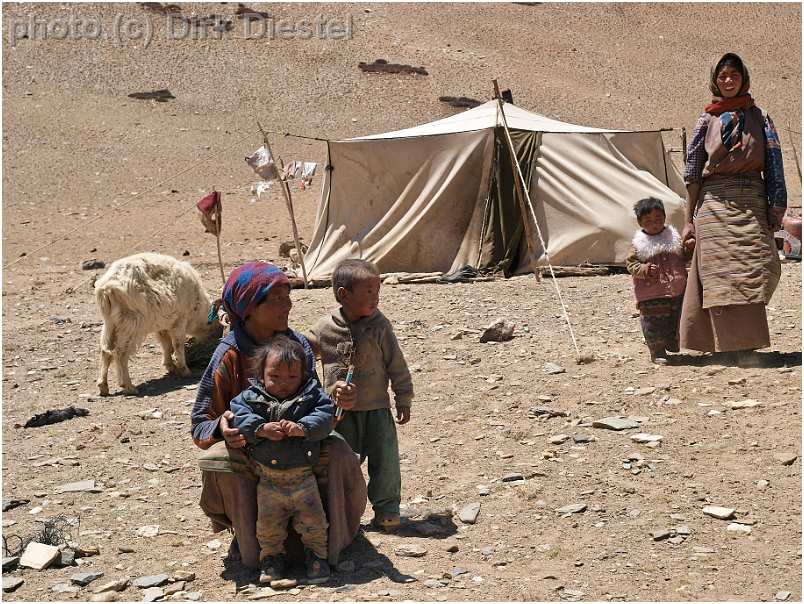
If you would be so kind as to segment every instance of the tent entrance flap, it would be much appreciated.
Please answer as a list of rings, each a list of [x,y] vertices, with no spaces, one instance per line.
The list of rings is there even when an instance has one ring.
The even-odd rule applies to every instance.
[[[495,128],[494,157],[480,243],[480,254],[476,268],[485,271],[502,271],[505,276],[509,277],[516,272],[521,265],[528,263],[528,252],[521,212],[516,199],[515,182],[516,174],[512,173],[508,148],[504,138],[505,134],[503,128]],[[518,130],[511,130],[511,136],[519,164],[526,182],[531,183],[535,171],[541,139],[541,133]],[[541,255],[541,250],[534,250],[537,257]]]

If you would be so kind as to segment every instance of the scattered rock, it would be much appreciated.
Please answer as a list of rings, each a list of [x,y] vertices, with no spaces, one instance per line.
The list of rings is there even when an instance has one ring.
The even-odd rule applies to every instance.
[[[19,588],[24,582],[23,578],[15,577],[2,577],[2,588],[3,592],[8,593],[12,592]]]
[[[563,600],[574,601],[578,601],[582,599],[585,595],[583,591],[563,588],[558,591],[559,596]]]
[[[445,549],[449,553],[457,553],[459,550],[459,546],[454,544],[452,544]]]
[[[772,457],[778,462],[782,465],[787,466],[792,465],[797,459],[799,455],[792,453],[777,453]]]
[[[455,567],[453,568],[452,568],[449,574],[452,579],[454,579],[459,576],[468,573],[468,570],[459,567]]]
[[[593,436],[585,434],[576,434],[572,437],[574,443],[579,444],[586,444],[594,441],[595,439]]]
[[[493,342],[500,342],[507,341],[512,339],[515,325],[513,323],[502,318],[498,318],[484,328],[480,336],[480,343]]]
[[[55,487],[55,493],[82,492],[100,492],[103,490],[97,487],[94,480],[85,480],[83,481],[75,482],[62,485]]]
[[[115,591],[106,591],[108,592],[97,593],[92,595],[89,599],[89,601],[94,602],[112,602],[117,601],[117,595]]]
[[[19,566],[31,568],[37,570],[43,570],[49,566],[59,557],[60,553],[58,548],[53,546],[35,542],[30,542],[26,548],[19,562]]]
[[[138,528],[136,532],[138,536],[145,537],[156,537],[159,533],[159,525],[146,525]],[[220,541],[214,540],[218,545],[220,548]],[[209,548],[209,543],[207,545]]]
[[[129,585],[129,580],[126,578],[109,582],[99,586],[94,589],[92,593],[99,594],[104,592],[115,591],[124,591]]]
[[[787,591],[780,591],[775,594],[774,599],[777,601],[785,601],[789,599],[791,595],[791,592]]]
[[[451,106],[457,108],[473,108],[482,104],[482,101],[463,96],[458,97],[448,96],[439,96],[438,100]]]
[[[6,572],[14,569],[18,565],[19,559],[18,555],[11,557],[4,557],[2,560],[2,572]]]
[[[725,406],[733,410],[751,408],[761,406],[762,404],[761,402],[755,400],[748,399],[740,401],[730,401],[725,403]]]
[[[644,396],[652,394],[656,391],[656,387],[644,387],[638,389],[634,391],[634,395],[639,396]]]
[[[485,485],[478,485],[477,487],[478,495],[481,496],[488,496],[490,493],[490,488]]]
[[[126,95],[130,98],[141,100],[153,100],[163,103],[176,98],[168,89],[159,89],[159,90],[140,92],[133,92]],[[101,268],[104,266],[102,262],[100,267],[92,267],[95,268]]]
[[[465,524],[475,524],[481,509],[481,503],[470,503],[462,508],[459,514],[459,519]]]
[[[400,557],[422,557],[427,553],[427,549],[420,545],[414,544],[402,544],[395,547],[393,552]]]
[[[568,415],[566,411],[559,410],[555,410],[548,407],[542,406],[535,406],[530,409],[528,413],[538,416],[547,416],[548,419],[554,417],[567,417]]]
[[[583,503],[575,503],[573,504],[569,504],[556,509],[556,513],[561,514],[559,515],[580,513],[587,509],[587,504]]]
[[[656,530],[651,533],[652,537],[654,541],[658,541],[670,538],[673,535],[671,531],[666,529],[659,529],[661,530]]]
[[[557,434],[559,435],[552,436],[549,441],[552,444],[559,445],[565,442],[570,439],[570,436],[566,434]]]
[[[158,587],[151,587],[146,589],[142,593],[143,597],[142,601],[147,602],[152,602],[160,599],[164,597],[164,591]]]
[[[558,374],[565,373],[566,370],[558,364],[551,362],[547,362],[542,366],[542,370],[549,375],[554,375]]]
[[[271,581],[270,586],[272,589],[281,590],[286,590],[294,588],[298,585],[298,580],[289,578],[284,578],[273,581]]]
[[[523,481],[524,477],[521,473],[517,472],[511,472],[504,475],[501,479],[502,482],[510,482]]]
[[[94,258],[93,259],[89,259],[82,262],[81,265],[82,270],[91,270],[105,268],[105,262]]]
[[[417,67],[405,64],[388,63],[385,59],[377,59],[372,63],[359,62],[358,66],[361,71],[369,73],[415,74],[424,75],[429,75],[424,67]]]
[[[752,530],[750,526],[736,522],[732,522],[727,525],[726,530],[730,532],[738,533],[743,534],[750,534]]]
[[[214,551],[218,550],[221,546],[221,542],[217,539],[214,539],[206,543],[206,547],[211,550]]]
[[[663,436],[659,435],[655,435],[646,433],[638,433],[630,436],[631,440],[636,442],[645,444],[650,443],[657,443],[663,440]]]
[[[592,427],[619,431],[641,427],[639,423],[631,419],[620,416],[612,416],[593,421]]]
[[[196,575],[194,572],[182,570],[176,570],[171,576],[170,581],[174,582],[181,581],[190,582],[196,579]]]
[[[769,481],[762,479],[757,481],[756,482],[756,486],[758,490],[765,490],[769,485]]]
[[[706,506],[701,510],[704,514],[718,519],[725,520],[731,519],[735,513],[735,509],[716,506]]]
[[[444,587],[444,586],[440,581],[431,579],[426,581],[422,584],[426,587],[431,589],[435,589]]]
[[[163,585],[169,581],[169,576],[165,574],[158,575],[139,577],[131,583],[136,587],[143,589],[160,586]]]
[[[75,557],[89,557],[96,556],[100,554],[100,550],[97,546],[93,546],[87,545],[75,549]]]
[[[5,512],[15,508],[29,503],[31,501],[27,499],[2,499],[2,512]]]
[[[51,591],[55,593],[76,593],[79,591],[79,587],[65,583],[61,582],[56,584],[51,587]]]
[[[125,553],[133,553],[135,552],[134,548],[133,548],[129,546],[118,546],[118,553],[124,554]]]
[[[62,567],[67,567],[72,566],[76,564],[75,560],[77,556],[75,549],[68,547],[61,550],[59,559],[54,563],[55,566]]]
[[[70,577],[71,582],[83,586],[85,586],[103,576],[105,574],[100,571],[91,572],[79,573],[75,574]]]

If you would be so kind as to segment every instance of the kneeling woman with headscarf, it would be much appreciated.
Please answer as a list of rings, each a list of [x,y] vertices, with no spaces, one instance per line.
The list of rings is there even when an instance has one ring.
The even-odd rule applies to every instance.
[[[257,478],[250,468],[244,451],[245,439],[236,428],[230,428],[233,415],[229,407],[231,400],[247,388],[252,369],[250,359],[255,349],[277,334],[282,334],[300,343],[306,352],[308,375],[316,376],[314,352],[304,336],[288,328],[288,317],[292,306],[289,280],[275,265],[252,261],[235,269],[225,284],[222,299],[232,330],[221,341],[201,379],[191,417],[193,442],[204,451],[199,462],[202,472],[201,509],[211,519],[213,531],[232,529],[235,536],[229,551],[230,561],[241,560],[244,566],[254,569],[260,568],[259,545],[256,536],[257,504]],[[322,442],[319,461],[313,468],[329,523],[328,544],[330,564],[337,564],[339,554],[356,536],[367,501],[366,486],[358,460],[345,441],[334,434]],[[302,548],[297,534],[291,531],[285,551],[301,553]],[[344,388],[342,397],[354,396],[353,388]]]

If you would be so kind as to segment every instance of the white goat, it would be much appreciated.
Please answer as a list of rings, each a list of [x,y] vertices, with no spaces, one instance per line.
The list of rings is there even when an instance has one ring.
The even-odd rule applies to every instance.
[[[169,256],[151,253],[142,253],[116,260],[95,283],[96,299],[104,320],[100,341],[101,362],[97,385],[102,396],[109,396],[108,377],[109,365],[114,357],[117,366],[118,379],[125,394],[137,394],[137,389],[131,382],[127,364],[149,333],[156,333],[163,350],[163,363],[168,372],[184,377],[191,375],[185,359],[185,339],[190,334],[203,341],[220,336],[221,327],[218,321],[208,324],[207,317],[212,301],[204,289],[199,275],[191,265]]]

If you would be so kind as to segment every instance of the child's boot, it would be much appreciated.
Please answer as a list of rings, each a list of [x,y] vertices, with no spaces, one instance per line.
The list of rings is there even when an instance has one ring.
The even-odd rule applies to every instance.
[[[274,556],[266,556],[261,563],[261,573],[259,579],[259,583],[264,584],[269,584],[273,581],[284,578],[285,566],[284,561],[280,555]]]
[[[319,584],[327,582],[329,580],[331,573],[330,567],[327,561],[319,557],[311,550],[305,548],[305,558],[306,574],[308,582],[312,584]]]
[[[375,528],[388,532],[395,532],[400,526],[400,518],[399,514],[380,512],[376,512],[372,523]]]

